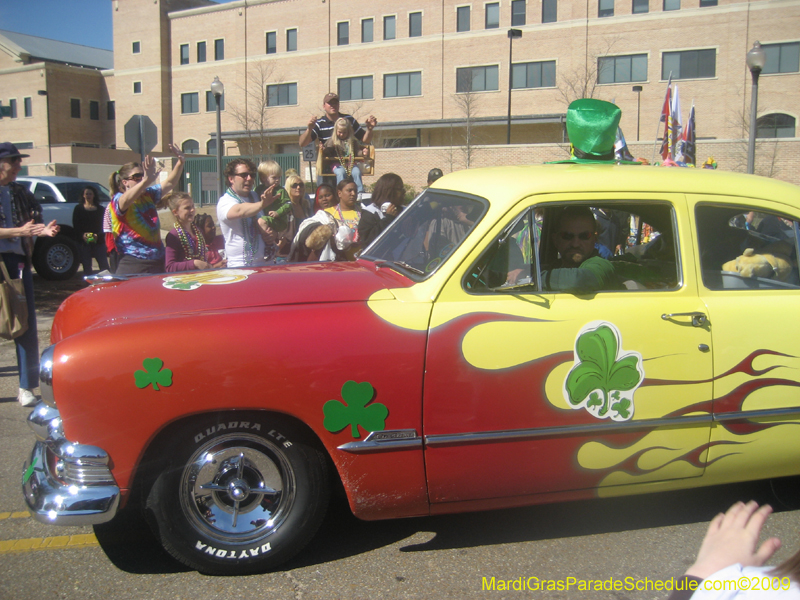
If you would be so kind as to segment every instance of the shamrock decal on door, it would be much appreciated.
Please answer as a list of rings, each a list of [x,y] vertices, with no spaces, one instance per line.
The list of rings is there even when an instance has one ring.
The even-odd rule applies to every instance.
[[[353,381],[348,381],[342,386],[341,395],[344,402],[337,400],[330,400],[323,405],[324,420],[323,424],[324,428],[332,433],[338,433],[350,424],[352,438],[361,437],[357,427],[361,426],[365,431],[371,432],[385,430],[385,420],[388,415],[388,408],[380,403],[370,403],[374,396],[374,389],[371,384],[367,382],[357,383]]]
[[[584,326],[577,336],[575,346],[575,364],[566,377],[564,384],[564,396],[573,409],[585,408],[590,414],[600,419],[609,418],[615,421],[626,421],[632,419],[634,412],[633,395],[644,379],[641,354],[633,351],[626,352],[621,349],[621,334],[614,324],[603,322],[595,322]]]

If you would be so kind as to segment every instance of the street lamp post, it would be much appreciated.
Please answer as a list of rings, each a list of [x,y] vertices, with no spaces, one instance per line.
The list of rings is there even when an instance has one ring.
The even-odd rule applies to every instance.
[[[216,146],[217,168],[217,197],[220,198],[223,194],[222,159],[221,119],[221,110],[220,101],[224,91],[224,84],[220,81],[218,76],[216,76],[211,84],[211,91],[215,99],[216,111]]]
[[[639,141],[640,129],[640,105],[641,93],[644,87],[637,85],[632,87],[632,91],[637,93],[637,142]]]
[[[511,101],[512,79],[513,70],[512,59],[513,39],[522,37],[522,30],[513,28],[508,30],[507,34],[509,39],[509,60],[508,67],[509,71],[508,94],[507,134],[507,144],[511,144]]]
[[[760,42],[756,41],[751,49],[746,56],[746,62],[752,77],[751,110],[749,128],[748,158],[747,171],[750,175],[754,173],[755,153],[755,145],[757,122],[758,80],[761,72],[766,62],[766,53],[762,48]]]
[[[49,96],[47,90],[38,90],[37,94],[46,98],[46,106],[47,128],[48,159],[48,163],[52,165],[51,133],[50,119],[49,102]]]

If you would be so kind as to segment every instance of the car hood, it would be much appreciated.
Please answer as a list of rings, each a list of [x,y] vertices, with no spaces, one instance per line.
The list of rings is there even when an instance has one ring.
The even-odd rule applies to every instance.
[[[304,263],[256,268],[228,269],[200,272],[196,271],[135,278],[130,280],[94,285],[72,295],[60,306],[54,320],[51,338],[52,344],[89,328],[137,319],[159,317],[171,314],[214,311],[269,306],[364,301],[379,290],[411,286],[414,282],[390,269],[381,269],[366,260],[353,263]]]

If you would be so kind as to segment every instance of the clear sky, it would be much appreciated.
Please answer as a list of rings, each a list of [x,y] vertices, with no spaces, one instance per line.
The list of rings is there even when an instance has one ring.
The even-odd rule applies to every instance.
[[[112,19],[112,0],[0,0],[0,29],[110,50],[113,50]],[[221,4],[234,0],[214,0]]]

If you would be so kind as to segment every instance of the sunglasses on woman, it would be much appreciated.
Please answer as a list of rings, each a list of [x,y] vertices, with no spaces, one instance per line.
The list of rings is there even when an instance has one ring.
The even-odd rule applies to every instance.
[[[291,188],[299,188],[304,187],[304,184],[300,183],[293,183],[295,184],[291,184]]]
[[[137,182],[141,181],[144,178],[143,173],[135,173],[124,179],[127,180],[133,180]]]

